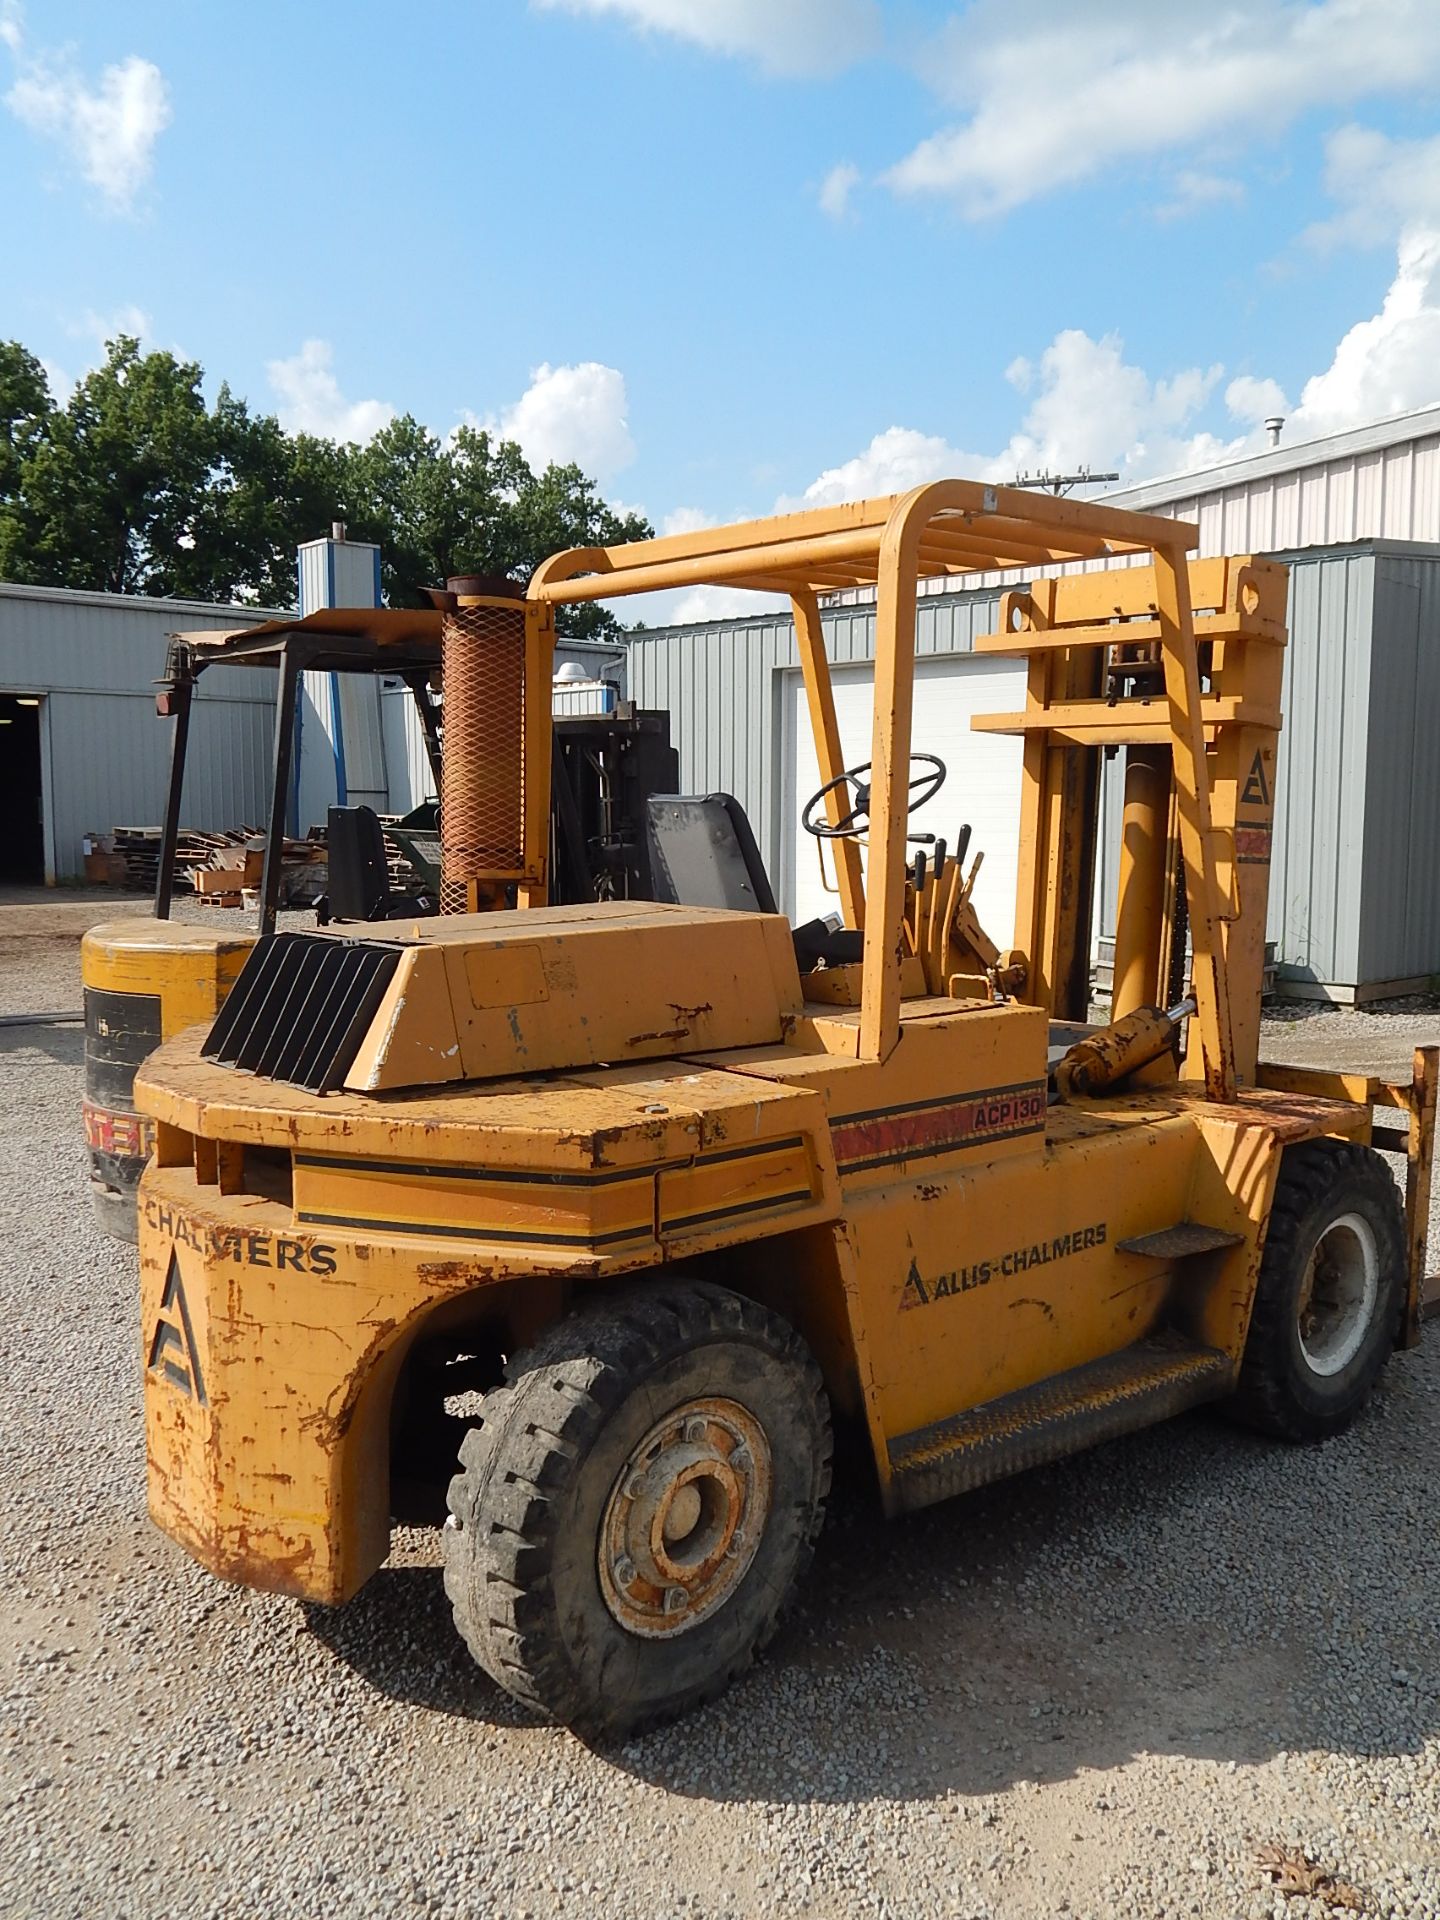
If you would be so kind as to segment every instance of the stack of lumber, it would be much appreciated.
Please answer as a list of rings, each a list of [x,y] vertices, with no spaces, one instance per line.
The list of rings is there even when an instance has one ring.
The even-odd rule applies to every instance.
[[[178,834],[171,882],[176,892],[194,891],[208,906],[240,907],[247,893],[260,885],[267,836],[251,826],[214,831],[182,828]],[[159,827],[115,827],[108,835],[87,835],[87,877],[133,891],[153,893],[157,884],[161,831]],[[326,888],[324,832],[303,839],[286,838],[282,845],[281,904],[307,904]]]
[[[161,836],[161,828],[115,827],[109,837],[112,846],[111,883],[138,891],[153,892],[156,886]],[[207,832],[182,828],[178,834],[173,874],[174,886],[181,891],[192,886],[192,870],[208,865],[216,850],[242,844],[254,830],[243,828],[222,832]]]
[[[205,904],[222,907],[251,905],[262,880],[267,836],[249,829],[239,831],[227,844],[213,849],[204,863],[193,868],[192,885]],[[317,840],[313,834],[305,839],[285,838],[282,843],[279,905],[298,906],[310,904],[325,890],[328,876],[323,835]]]

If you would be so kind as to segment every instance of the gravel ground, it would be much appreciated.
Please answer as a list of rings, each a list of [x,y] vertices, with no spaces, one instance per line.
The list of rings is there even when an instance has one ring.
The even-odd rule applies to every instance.
[[[58,1915],[353,1915],[910,1916],[1319,1916],[1334,1908],[1267,1890],[1253,1856],[1264,1842],[1296,1846],[1361,1890],[1372,1913],[1440,1916],[1440,1538],[1431,1483],[1440,1435],[1440,1338],[1394,1362],[1372,1408],[1350,1435],[1319,1450],[1280,1449],[1198,1415],[889,1526],[861,1486],[838,1497],[800,1613],[764,1663],[717,1706],[677,1727],[604,1752],[530,1724],[465,1659],[446,1616],[433,1535],[403,1533],[391,1564],[342,1613],[323,1615],[213,1582],[145,1521],[132,1255],[91,1231],[77,1131],[81,1034],[62,1027],[0,1030],[0,1215],[10,1256],[0,1274],[0,1687],[0,1913]],[[1415,1037],[1440,1038],[1434,1010],[1273,1022],[1275,1056],[1403,1062]],[[0,1011],[79,1004],[74,938],[6,936],[0,924]]]

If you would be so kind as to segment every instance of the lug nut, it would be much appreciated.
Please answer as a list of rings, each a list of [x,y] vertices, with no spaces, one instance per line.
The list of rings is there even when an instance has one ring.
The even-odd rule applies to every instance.
[[[687,1442],[693,1445],[703,1444],[708,1436],[708,1429],[707,1422],[701,1416],[686,1421],[684,1429],[684,1437]]]
[[[614,1564],[614,1575],[617,1585],[623,1588],[628,1588],[636,1579],[636,1570],[632,1561],[623,1557]]]
[[[688,1603],[688,1597],[684,1589],[678,1586],[672,1586],[666,1589],[664,1601],[664,1607],[667,1614],[677,1613],[685,1608]]]

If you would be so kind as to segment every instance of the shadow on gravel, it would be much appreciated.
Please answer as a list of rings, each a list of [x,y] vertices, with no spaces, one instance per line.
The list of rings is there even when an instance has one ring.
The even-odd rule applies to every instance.
[[[52,1024],[38,1023],[19,1026],[0,1026],[0,1058],[27,1053],[39,1053],[57,1064],[80,1067],[83,1063],[84,1030],[80,1024]]]
[[[763,1660],[710,1709],[600,1754],[614,1765],[666,1791],[714,1800],[820,1803],[994,1793],[1020,1782],[1049,1782],[1118,1769],[1143,1752],[1253,1765],[1287,1749],[1413,1753],[1440,1725],[1428,1647],[1440,1629],[1440,1602],[1428,1551],[1417,1553],[1431,1505],[1415,1468],[1417,1428],[1433,1426],[1434,1366],[1417,1356],[1399,1358],[1374,1406],[1350,1434],[1319,1449],[1278,1448],[1205,1415],[1192,1416],[893,1523],[859,1492],[838,1493],[798,1610]],[[383,1692],[424,1708],[500,1726],[527,1725],[526,1716],[471,1666],[454,1633],[438,1570],[385,1569],[345,1611],[312,1616],[312,1631]]]
[[[532,1725],[530,1716],[476,1666],[457,1635],[438,1567],[386,1567],[370,1580],[357,1597],[342,1609],[304,1607],[307,1625],[313,1635],[380,1692],[418,1707],[500,1726]]]

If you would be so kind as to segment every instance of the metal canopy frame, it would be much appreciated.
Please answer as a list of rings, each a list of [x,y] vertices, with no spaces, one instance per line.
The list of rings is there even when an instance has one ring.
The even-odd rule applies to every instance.
[[[440,738],[428,680],[440,663],[441,615],[434,610],[324,609],[311,615],[237,630],[176,633],[161,701],[174,720],[169,781],[159,856],[154,917],[169,918],[173,900],[173,867],[178,838],[194,688],[201,673],[216,665],[272,669],[278,673],[271,793],[257,929],[262,938],[275,932],[278,910],[286,807],[291,772],[299,675],[304,671],[386,673],[404,680],[418,709],[437,792],[440,775]]]
[[[1162,664],[1190,916],[1197,1012],[1207,1089],[1213,1098],[1233,1097],[1234,1067],[1204,725],[1186,556],[1199,542],[1194,525],[1099,504],[956,479],[940,481],[897,495],[616,547],[570,549],[545,560],[530,581],[529,598],[554,606],[685,586],[721,584],[788,596],[792,606],[819,770],[825,783],[843,772],[832,684],[817,596],[843,588],[874,587],[877,597],[868,890],[855,842],[840,841],[839,881],[846,922],[865,931],[859,1047],[861,1058],[884,1060],[900,1037],[901,929],[906,887],[906,795],[911,744],[918,579],[1153,555],[1156,629]],[[832,823],[841,815],[838,789],[827,802]]]

